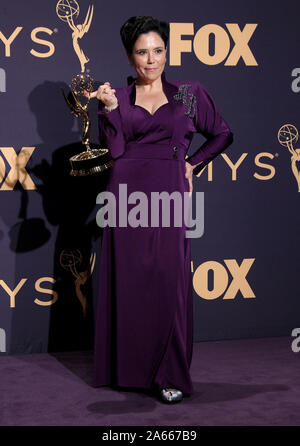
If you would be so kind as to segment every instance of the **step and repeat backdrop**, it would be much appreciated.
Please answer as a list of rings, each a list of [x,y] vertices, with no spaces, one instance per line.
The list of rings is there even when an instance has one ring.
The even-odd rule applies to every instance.
[[[103,2],[99,0],[27,0],[2,0],[0,28],[0,248],[0,353],[7,354],[93,349],[95,309],[97,302],[101,230],[96,223],[96,196],[105,189],[108,173],[87,177],[71,177],[69,157],[84,150],[81,144],[81,121],[68,110],[62,91],[68,94],[72,78],[83,71],[99,83],[110,81],[113,87],[127,86],[127,76],[135,75],[121,42],[119,29],[130,16],[152,15],[171,23],[166,71],[167,80],[199,80],[213,97],[234,135],[234,143],[194,178],[194,191],[204,192],[204,234],[191,240],[194,302],[194,341],[291,335],[292,330],[300,325],[299,264],[300,219],[299,214],[300,188],[299,108],[300,72],[299,48],[300,42],[299,19],[300,7],[298,1],[272,2],[213,0],[207,2],[156,0],[144,4],[137,0]],[[92,125],[91,139],[94,144],[98,142],[97,102],[94,98],[89,107]],[[189,153],[193,153],[205,140],[201,134],[195,134]]]

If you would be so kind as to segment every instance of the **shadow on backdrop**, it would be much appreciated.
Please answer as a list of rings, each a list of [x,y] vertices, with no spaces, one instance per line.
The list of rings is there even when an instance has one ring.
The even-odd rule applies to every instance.
[[[106,188],[109,171],[85,177],[73,177],[69,175],[70,169],[69,157],[84,150],[80,132],[72,130],[75,119],[67,108],[61,90],[68,92],[69,88],[65,83],[45,81],[31,92],[28,99],[30,108],[36,117],[37,131],[42,141],[37,146],[34,156],[34,162],[29,162],[26,169],[35,180],[38,192],[41,196],[45,220],[41,218],[27,219],[28,193],[22,189],[21,209],[19,215],[22,221],[17,223],[10,229],[11,247],[16,252],[23,252],[37,249],[50,240],[51,233],[46,227],[51,225],[57,228],[49,245],[53,259],[53,302],[50,308],[48,336],[48,352],[93,349],[94,324],[93,309],[94,295],[92,275],[97,273],[97,260],[99,255],[101,230],[97,225],[95,219],[97,194]],[[91,109],[91,114],[96,115],[96,111]],[[92,246],[96,240],[96,249]]]

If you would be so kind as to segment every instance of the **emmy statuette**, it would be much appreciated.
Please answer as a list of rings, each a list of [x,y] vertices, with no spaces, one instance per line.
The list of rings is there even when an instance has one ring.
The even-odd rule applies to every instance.
[[[113,166],[109,154],[109,148],[90,149],[90,134],[91,122],[88,111],[88,107],[90,99],[85,97],[84,90],[90,93],[93,91],[93,79],[88,74],[82,73],[77,75],[73,78],[70,87],[71,91],[71,95],[69,99],[62,90],[63,95],[67,105],[73,115],[82,117],[82,143],[86,148],[86,150],[70,158],[71,170],[69,175],[76,176],[84,176],[96,174]],[[79,97],[85,98],[80,101]],[[87,101],[82,103],[83,100]]]

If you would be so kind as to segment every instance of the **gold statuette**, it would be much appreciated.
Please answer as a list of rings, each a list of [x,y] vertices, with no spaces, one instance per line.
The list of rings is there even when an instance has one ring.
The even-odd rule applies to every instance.
[[[73,115],[82,117],[82,144],[86,147],[85,151],[73,156],[70,158],[71,170],[70,175],[75,176],[83,176],[95,174],[103,171],[112,166],[110,159],[108,148],[91,149],[90,144],[90,134],[91,122],[88,111],[88,107],[90,99],[91,98],[84,95],[84,91],[91,93],[93,90],[93,79],[87,74],[81,73],[73,78],[70,86],[71,92],[70,98],[67,97],[62,89],[63,95],[67,105]],[[80,101],[79,98],[83,98]]]

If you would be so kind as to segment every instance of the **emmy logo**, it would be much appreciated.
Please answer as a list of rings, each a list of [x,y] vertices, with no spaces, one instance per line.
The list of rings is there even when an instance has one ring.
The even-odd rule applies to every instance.
[[[300,161],[300,148],[295,149],[293,145],[297,142],[298,138],[298,130],[294,125],[290,124],[285,124],[279,129],[278,134],[278,140],[281,145],[288,148],[288,149],[292,155],[291,158],[291,169],[294,175],[298,185],[298,192],[300,192],[300,173],[297,167],[297,161]]]
[[[92,253],[90,257],[90,262],[89,267],[86,271],[78,272],[77,267],[81,265],[82,261],[82,256],[81,252],[77,249],[64,249],[60,255],[60,263],[63,268],[71,272],[75,278],[75,285],[76,295],[80,302],[82,307],[83,312],[83,316],[86,317],[87,311],[87,300],[83,293],[82,294],[81,286],[84,285],[93,272],[95,264],[96,254]]]
[[[92,21],[93,15],[93,5],[89,7],[83,24],[75,24],[74,21],[79,15],[80,10],[79,5],[76,0],[59,0],[56,6],[56,11],[58,16],[62,21],[67,22],[72,31],[72,35],[73,43],[74,50],[80,62],[82,74],[85,70],[85,66],[89,61],[80,47],[78,41],[80,39],[88,32]]]

